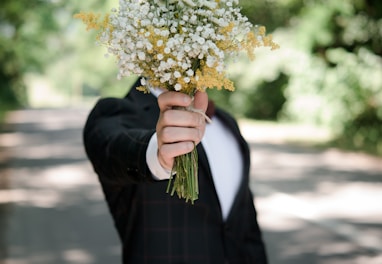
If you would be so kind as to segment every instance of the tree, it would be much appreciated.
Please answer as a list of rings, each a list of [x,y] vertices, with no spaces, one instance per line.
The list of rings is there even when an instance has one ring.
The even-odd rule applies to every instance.
[[[301,110],[293,104],[297,101],[289,100],[284,114],[299,120],[309,118],[331,126],[337,135],[337,142],[344,146],[360,149],[368,149],[376,153],[382,153],[382,133],[380,126],[382,119],[382,59],[382,7],[381,1],[371,0],[357,1],[353,0],[341,1],[322,1],[312,1],[302,9],[296,28],[298,44],[300,48],[310,54],[310,65],[305,68],[303,74],[292,76],[291,81],[295,84],[300,80],[300,85],[289,85],[289,92],[296,94],[302,94],[308,90],[320,101],[312,115],[301,116]]]
[[[88,58],[95,54],[95,50],[100,51],[95,45],[91,36],[84,38],[85,28],[80,28],[81,24],[73,19],[73,14],[82,10],[106,11],[110,2],[96,1],[87,2],[70,0],[66,1],[33,0],[29,1],[17,0],[2,0],[0,4],[0,58],[2,62],[0,66],[0,108],[6,109],[28,105],[27,89],[30,85],[29,74],[39,75],[48,80],[51,85],[57,92],[69,94],[75,90],[74,86],[89,88],[95,86],[99,88],[102,82],[101,77],[105,77],[103,83],[110,82],[111,70],[106,70],[102,62],[99,67],[90,67],[95,64]],[[101,76],[96,79],[97,84],[87,84],[82,81],[87,72],[88,76]],[[104,73],[97,75],[97,71]]]
[[[229,71],[236,84],[237,92],[227,95],[224,106],[228,109],[234,108],[241,115],[263,119],[268,117],[259,114],[266,104],[275,105],[279,104],[274,95],[278,94],[281,87],[286,101],[276,116],[281,120],[312,123],[328,127],[337,135],[336,143],[358,149],[368,149],[376,153],[382,153],[382,132],[380,128],[382,121],[382,2],[375,0],[346,0],[340,1],[320,0],[300,1],[296,0],[282,1],[256,1],[240,0],[244,7],[243,12],[247,14],[254,23],[265,24],[274,34],[275,39],[282,47],[276,52],[259,52],[255,61],[251,63],[240,61]],[[263,91],[264,83],[268,83],[267,93]],[[280,76],[285,76],[278,83]]]

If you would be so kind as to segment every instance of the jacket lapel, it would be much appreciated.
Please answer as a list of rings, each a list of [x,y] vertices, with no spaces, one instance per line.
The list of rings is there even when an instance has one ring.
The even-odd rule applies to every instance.
[[[218,220],[219,218],[221,222],[223,217],[222,215],[222,211],[220,203],[217,192],[215,186],[207,156],[203,146],[202,143],[197,146],[198,155],[199,159],[199,165],[198,163],[200,173],[199,177],[202,175],[206,178],[204,179],[210,187],[211,185],[212,194],[211,199],[215,202],[215,206],[213,208],[218,216]],[[199,178],[200,182],[202,179]]]

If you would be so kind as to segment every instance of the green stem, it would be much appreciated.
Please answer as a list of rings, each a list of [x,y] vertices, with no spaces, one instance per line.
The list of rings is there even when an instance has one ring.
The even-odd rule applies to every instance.
[[[199,190],[198,185],[198,156],[196,146],[194,146],[194,149],[189,153],[176,157],[174,161],[173,172],[177,173],[172,173],[167,186],[166,192],[171,194],[172,196],[176,193],[180,199],[185,199],[187,203],[189,201],[194,205],[194,201],[198,199]]]

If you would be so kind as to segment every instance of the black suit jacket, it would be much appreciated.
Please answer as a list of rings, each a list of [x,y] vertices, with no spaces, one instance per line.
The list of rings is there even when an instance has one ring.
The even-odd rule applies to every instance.
[[[117,230],[123,245],[123,263],[165,264],[169,263],[216,264],[224,263],[251,264],[267,264],[265,251],[257,221],[252,195],[248,187],[250,159],[248,146],[242,137],[235,121],[230,115],[218,109],[216,114],[232,132],[240,144],[243,157],[244,167],[243,178],[239,191],[227,220],[223,221],[219,202],[211,174],[206,155],[201,144],[197,146],[199,157],[199,199],[192,205],[166,193],[167,181],[154,181],[148,167],[145,156],[149,140],[154,133],[159,114],[158,102],[154,96],[141,93],[132,88],[124,99],[108,98],[99,100],[89,116],[84,129],[84,141],[86,152],[99,178]]]

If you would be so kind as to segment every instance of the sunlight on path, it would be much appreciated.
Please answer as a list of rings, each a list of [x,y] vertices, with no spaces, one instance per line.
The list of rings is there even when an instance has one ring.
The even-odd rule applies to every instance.
[[[252,178],[251,185],[256,195],[255,202],[259,212],[259,221],[265,233],[266,240],[270,241],[271,263],[316,263],[377,264],[382,263],[382,203],[377,201],[382,201],[382,159],[365,154],[344,152],[333,149],[321,150],[301,147],[285,144],[285,142],[295,141],[294,131],[299,131],[301,138],[300,142],[322,142],[327,137],[321,130],[315,131],[308,128],[303,129],[298,127],[293,128],[280,125],[272,125],[262,126],[261,124],[244,122],[241,127],[244,135],[250,143],[252,151]],[[275,246],[271,244],[278,237],[285,237],[286,241]],[[271,253],[276,250],[280,253],[275,255]],[[322,231],[316,233],[317,228]],[[307,262],[300,262],[305,258]],[[296,245],[290,244],[292,240]]]
[[[82,144],[82,130],[88,110],[68,109],[66,110],[35,110],[14,112],[8,117],[9,129],[0,138],[0,146],[7,149],[7,153],[9,160],[8,168],[10,181],[10,189],[0,190],[0,204],[9,205],[6,242],[8,258],[6,264],[22,264],[79,263],[83,264],[92,263],[118,263],[120,259],[120,247],[98,180],[85,156]]]
[[[252,157],[251,176],[251,187],[255,194],[259,220],[267,246],[270,264],[382,264],[382,200],[382,160],[368,155],[342,152],[334,149],[320,150],[287,144],[287,142],[299,140],[303,142],[322,142],[330,138],[329,132],[308,127],[299,127],[240,121],[243,134],[250,144]],[[7,120],[8,124],[0,137],[0,152],[8,157],[8,162],[0,160],[0,175],[6,183],[0,190],[0,234],[6,234],[0,241],[0,250],[4,246],[8,257],[4,264],[54,264],[69,263],[88,264],[120,263],[120,245],[97,178],[85,156],[82,144],[82,128],[88,113],[87,109],[28,110],[11,112]]]

